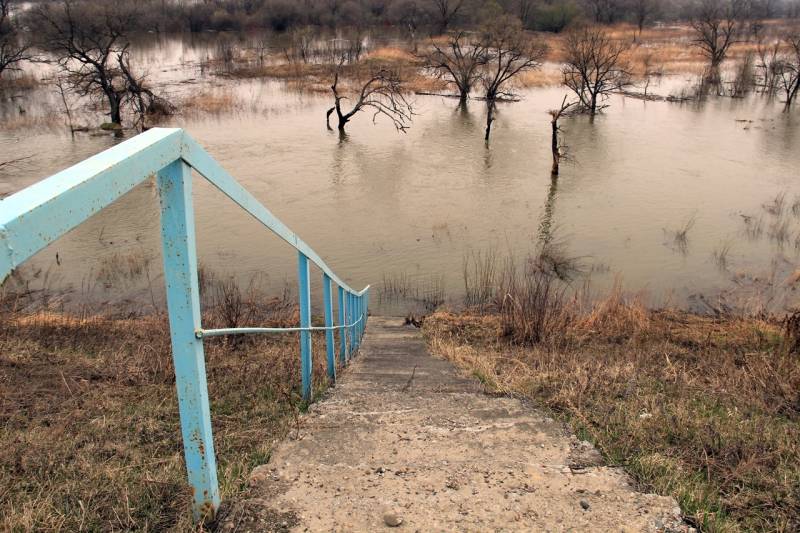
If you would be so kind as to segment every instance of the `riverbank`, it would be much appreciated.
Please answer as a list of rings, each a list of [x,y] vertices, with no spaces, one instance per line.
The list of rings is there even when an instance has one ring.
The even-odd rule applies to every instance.
[[[0,446],[5,451],[0,458],[0,505],[4,508],[0,531],[191,530],[191,495],[186,481],[167,319],[162,315],[135,318],[77,317],[44,312],[16,313],[0,311]],[[250,469],[267,461],[275,443],[297,428],[302,405],[298,391],[300,371],[296,335],[251,336],[247,337],[210,339],[205,343],[209,393],[222,500],[232,501],[244,490]],[[324,336],[314,337],[315,389],[317,395],[328,386],[324,365]],[[212,323],[220,317],[208,316]]]
[[[611,465],[623,465],[642,489],[676,497],[688,522],[704,531],[791,531],[800,527],[800,448],[800,356],[796,353],[797,331],[789,331],[778,319],[762,317],[710,317],[669,310],[654,311],[617,293],[580,314],[551,314],[544,324],[549,330],[537,343],[513,342],[516,329],[507,316],[495,311],[438,312],[425,319],[423,328],[432,353],[456,363],[464,372],[480,378],[489,393],[520,395],[550,409],[572,427],[580,438],[592,441]]]

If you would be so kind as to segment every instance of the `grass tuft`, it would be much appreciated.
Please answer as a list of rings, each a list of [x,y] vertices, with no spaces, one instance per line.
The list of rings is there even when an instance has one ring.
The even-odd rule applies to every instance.
[[[186,480],[167,318],[159,315],[124,320],[100,316],[78,317],[42,312],[25,313],[2,308],[0,315],[0,477],[1,531],[193,530],[189,509],[191,496]],[[205,342],[209,393],[222,499],[235,504],[247,491],[246,479],[253,467],[268,460],[275,442],[291,432],[300,431],[299,359],[296,335],[240,336],[236,340],[212,337]],[[282,299],[254,308],[247,291],[237,291],[228,280],[207,292],[205,324],[214,328],[235,321],[248,325],[282,325],[296,317],[296,310]],[[315,391],[318,395],[328,385],[324,365],[324,337],[315,334]]]
[[[542,343],[520,345],[504,334],[504,318],[499,313],[437,313],[426,318],[423,328],[433,353],[445,357],[479,379],[490,391],[524,395],[554,411],[596,444],[610,463],[624,466],[641,488],[675,496],[688,520],[704,531],[796,531],[800,525],[800,447],[800,360],[791,350],[786,330],[778,320],[752,317],[709,318],[681,312],[648,310],[638,298],[626,298],[618,287],[608,298],[587,306],[569,299],[562,316],[571,316]],[[791,327],[798,330],[796,317]]]

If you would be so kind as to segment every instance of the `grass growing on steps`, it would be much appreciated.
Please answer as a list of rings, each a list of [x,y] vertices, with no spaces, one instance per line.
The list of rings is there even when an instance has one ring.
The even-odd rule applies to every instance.
[[[23,315],[1,312],[0,317],[0,465],[0,530],[99,531],[117,530],[184,531],[192,529],[189,510],[191,497],[186,481],[167,321],[162,316],[130,319],[91,318],[79,319],[44,313]],[[294,429],[300,403],[297,388],[300,376],[297,334],[242,337],[236,344],[223,338],[206,340],[206,358],[216,454],[223,500],[235,500],[245,489],[246,478],[253,467],[268,461],[274,442]],[[317,393],[327,386],[323,335],[314,335],[315,387]]]
[[[586,312],[573,313],[542,341],[525,345],[509,341],[508,321],[493,313],[436,313],[425,320],[423,328],[433,353],[447,358],[482,381],[490,391],[525,395],[561,415],[577,433],[592,440],[611,463],[624,466],[642,488],[677,497],[686,517],[704,531],[797,531],[800,527],[800,355],[789,353],[779,323],[751,318],[714,319],[684,313],[651,311],[616,296]]]

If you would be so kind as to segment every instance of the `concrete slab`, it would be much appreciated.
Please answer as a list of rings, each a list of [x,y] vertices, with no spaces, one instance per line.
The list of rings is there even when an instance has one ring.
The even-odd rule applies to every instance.
[[[484,395],[478,381],[462,377],[450,363],[430,356],[419,330],[404,325],[401,318],[371,317],[361,352],[335,388],[303,418],[299,438],[289,438],[278,446],[269,463],[255,469],[251,477],[253,497],[223,521],[222,531],[377,531],[396,528],[408,531],[685,531],[676,502],[670,498],[636,492],[622,470],[602,466],[596,450],[567,433],[562,425],[517,399]]]

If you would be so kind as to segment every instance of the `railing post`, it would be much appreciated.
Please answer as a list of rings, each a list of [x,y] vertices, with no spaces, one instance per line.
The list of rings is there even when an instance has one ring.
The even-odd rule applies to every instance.
[[[344,326],[346,325],[345,302],[344,296],[345,292],[343,287],[338,287],[338,303],[339,325]],[[342,365],[346,364],[346,327],[339,327],[340,347],[340,354],[339,352],[340,361]]]
[[[362,301],[361,296],[356,296],[356,302],[357,320],[359,321],[356,327],[356,348],[360,347],[362,321],[361,323],[362,314],[361,316],[362,310]]]
[[[354,326],[355,318],[355,298],[352,293],[348,293],[349,325],[350,323],[349,332],[349,349],[351,360],[354,356],[355,340],[355,324]]]
[[[369,289],[365,294],[365,331],[368,322],[369,312]]]
[[[196,521],[213,518],[220,503],[207,386],[203,344],[194,333],[201,327],[193,205],[191,168],[179,159],[158,172],[158,183],[161,207],[161,228],[164,266],[171,339],[183,443],[188,478],[193,490],[193,515]]]
[[[331,280],[327,273],[323,273],[323,289],[324,311],[324,316],[326,331],[327,370],[329,379],[334,383],[336,380],[336,368],[334,352],[335,350],[333,328],[333,314],[331,292]]]
[[[300,321],[301,328],[307,328],[311,326],[311,308],[308,258],[302,252],[298,252],[298,286]],[[310,330],[302,330],[300,334],[301,367],[302,383],[302,399],[307,402],[311,401],[312,369],[312,342]]]

